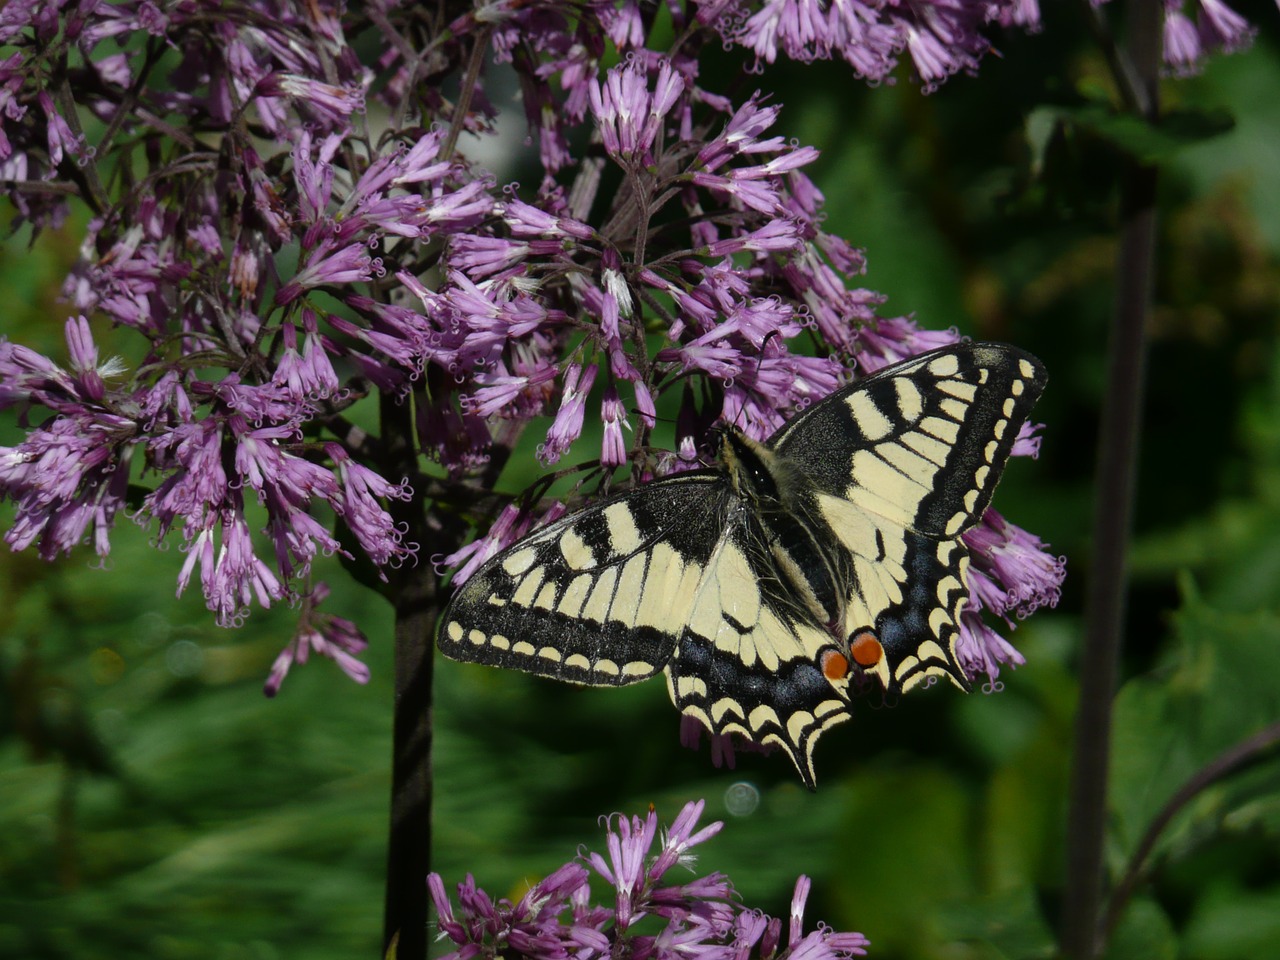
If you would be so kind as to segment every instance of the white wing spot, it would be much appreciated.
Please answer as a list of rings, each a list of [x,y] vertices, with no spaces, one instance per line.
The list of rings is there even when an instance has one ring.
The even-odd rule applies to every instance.
[[[595,663],[594,672],[610,676],[618,676],[620,672],[619,668],[616,662],[607,659],[603,659]]]
[[[535,649],[533,645],[526,641],[518,641],[512,646],[512,651],[518,655],[532,657],[535,653]]]
[[[868,514],[847,500],[825,494],[818,494],[818,504],[822,517],[843,544],[852,553],[870,558],[876,557],[879,552],[875,541],[876,525]],[[894,552],[893,538],[885,538],[886,549],[892,556]]]
[[[717,727],[722,726],[725,716],[732,715],[740,719],[746,720],[742,705],[732,698],[726,697],[718,700],[710,707],[710,716]]]
[[[530,568],[536,560],[537,552],[531,548],[525,548],[509,554],[502,562],[503,570],[509,575],[514,577],[522,574]]]
[[[581,618],[598,623],[604,623],[608,613],[613,596],[617,573],[616,568],[607,568],[597,580],[581,613]]]
[[[464,634],[464,629],[460,623],[456,621],[452,621],[447,625],[446,632],[450,640],[457,642],[461,640]]]
[[[891,500],[872,490],[866,489],[856,482],[846,489],[845,498],[856,507],[894,522],[900,526],[906,527],[915,522],[915,517],[919,496],[910,498],[911,503],[905,503],[898,499]],[[902,490],[893,491],[896,497]]]
[[[876,448],[876,452],[893,467],[922,486],[932,486],[935,472],[929,462],[901,444],[884,444]]]
[[[977,392],[977,385],[957,380],[951,380],[938,383],[938,390],[943,393],[960,399],[971,404]]]
[[[583,604],[587,597],[593,581],[592,577],[586,574],[579,574],[569,585],[560,601],[559,612],[568,617],[575,618],[579,615]]]
[[[566,667],[588,671],[591,669],[591,664],[587,657],[579,653],[575,653],[567,657],[564,662]]]
[[[878,406],[870,398],[862,396],[858,403],[850,402],[849,406],[859,429],[868,441],[878,441],[888,436],[893,431],[893,423]]]
[[[740,623],[750,626],[756,624],[760,616],[760,588],[745,555],[736,545],[730,544],[725,547],[717,568],[720,608]]]
[[[654,671],[654,665],[643,661],[633,661],[625,664],[622,669],[623,676],[646,676],[651,675]]]
[[[522,580],[511,598],[511,602],[520,607],[529,607],[537,595],[538,589],[542,584],[545,574],[544,568],[539,567],[531,572]]]
[[[858,450],[852,457],[851,470],[853,482],[859,487],[883,493],[887,498],[900,502],[910,498],[918,499],[927,488],[914,477],[905,476],[892,467],[873,451],[867,450]],[[912,486],[919,490],[911,490]]]
[[[471,629],[468,634],[468,638],[471,642],[473,644],[478,646],[484,644],[487,638],[483,632],[477,629]]]
[[[538,656],[549,661],[557,663],[561,662],[562,658],[561,652],[553,647],[545,646],[538,651]]]
[[[937,659],[945,661],[947,658],[943,648],[935,641],[929,640],[920,644],[917,650],[917,655],[923,660],[930,660]]]
[[[641,546],[642,541],[630,507],[624,502],[617,502],[606,508],[603,513],[609,528],[610,540],[610,547],[614,555],[621,556],[631,554]]]
[[[1002,412],[1005,417],[1012,418],[1014,414],[1016,406],[1014,398],[1010,397],[1004,401],[1002,408]]]
[[[559,542],[559,549],[568,567],[573,570],[580,570],[589,569],[594,566],[594,556],[591,549],[576,530],[570,529],[564,533]]]
[[[958,422],[963,422],[969,409],[968,405],[958,400],[952,399],[942,399],[939,403],[941,410],[949,417]]]
[[[646,579],[646,554],[636,554],[625,563],[618,577],[617,587],[609,611],[609,619],[629,625],[634,625]]]
[[[695,696],[705,697],[706,693],[706,686],[705,681],[698,677],[680,676],[677,681],[677,690],[679,697],[684,698]]]
[[[815,718],[806,711],[798,711],[789,716],[786,728],[789,736],[793,742],[799,742],[805,731],[815,724]]]
[[[940,378],[947,378],[954,377],[959,371],[959,357],[953,353],[938,357],[929,363],[928,368],[930,373]]]
[[[891,605],[901,601],[900,591],[894,590],[894,596],[890,596],[885,583],[875,565],[865,558],[857,557],[854,561],[854,569],[857,583],[862,593],[864,601],[870,615],[868,622],[874,623],[876,618]]]
[[[919,429],[950,445],[954,445],[958,437],[959,424],[936,417],[929,417],[919,422]]]
[[[1027,359],[1019,359],[1019,369],[1022,376],[1029,379],[1033,379],[1035,374],[1035,368]]]
[[[1019,380],[1012,383],[1011,392],[1015,398],[1016,397],[1020,396],[1024,393],[1025,385],[1023,381]]]
[[[979,467],[975,474],[975,481],[976,485],[980,490],[985,484],[988,476],[990,472],[990,468],[985,465]]]
[[[943,442],[920,431],[915,431],[904,435],[901,439],[902,444],[925,458],[938,467],[945,465],[950,448]]]
[[[550,581],[544,584],[533,605],[536,608],[546,610],[552,610],[556,607],[557,592],[555,583]]]
[[[923,411],[923,398],[917,386],[911,381],[905,378],[896,378],[890,381],[894,386],[899,414],[904,419],[910,422],[916,421],[921,415]]]
[[[650,555],[647,576],[643,584],[642,596],[634,617],[635,624],[666,630],[670,624],[684,620],[691,597],[680,590],[681,582],[684,575],[684,564],[679,554],[666,543],[658,542]]]
[[[760,730],[768,726],[784,727],[773,707],[763,704],[753,708],[747,720],[753,730]],[[790,717],[793,724],[799,717],[802,721],[809,716],[804,712],[797,712]],[[804,722],[804,726],[809,725]]]
[[[509,650],[511,645],[509,639],[502,635],[495,635],[489,638],[489,645],[501,650]]]
[[[682,715],[693,717],[700,722],[709,730],[713,730],[713,725],[710,718],[704,710],[695,705],[686,705],[682,706]]]

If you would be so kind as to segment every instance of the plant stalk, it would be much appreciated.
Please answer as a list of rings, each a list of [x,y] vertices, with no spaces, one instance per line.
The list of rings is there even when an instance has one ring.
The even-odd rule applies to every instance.
[[[1063,954],[1072,960],[1093,960],[1103,952],[1100,917],[1104,876],[1106,812],[1111,724],[1127,595],[1128,554],[1144,390],[1145,328],[1150,308],[1156,241],[1156,167],[1126,158],[1120,180],[1120,228],[1114,321],[1109,348],[1108,386],[1100,425],[1091,561],[1067,829],[1068,857],[1061,939]],[[1134,99],[1146,106],[1147,120],[1154,120],[1158,112],[1161,15],[1159,0],[1133,0],[1129,8],[1130,76],[1137,78],[1145,95]]]
[[[434,552],[438,538],[431,537],[426,524],[426,505],[419,491],[408,501],[388,504],[395,519],[407,532],[405,538],[418,544],[418,563],[407,565],[392,582],[394,614],[395,684],[391,802],[384,917],[383,957],[394,946],[396,960],[425,960],[427,952],[428,897],[426,881],[430,868],[432,793],[432,688],[435,620],[439,610],[439,582],[432,565],[423,558]],[[381,399],[382,433],[390,461],[386,476],[411,476],[416,465],[411,406],[384,395]]]

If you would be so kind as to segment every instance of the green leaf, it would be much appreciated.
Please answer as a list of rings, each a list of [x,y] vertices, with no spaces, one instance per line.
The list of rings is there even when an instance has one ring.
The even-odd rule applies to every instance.
[[[1280,615],[1274,612],[1228,613],[1210,606],[1197,595],[1189,582],[1184,583],[1184,603],[1174,618],[1176,657],[1169,666],[1124,685],[1116,704],[1111,777],[1115,838],[1125,858],[1131,853],[1154,816],[1184,783],[1215,757],[1280,717],[1280,692],[1273,679],[1280,674]],[[1199,794],[1165,832],[1156,851],[1166,850],[1178,841],[1189,841],[1217,826],[1246,800],[1258,801],[1258,778],[1236,778],[1218,783]]]
[[[1023,960],[1056,956],[1056,943],[1053,933],[1044,919],[1031,887],[1024,886],[999,894],[947,907],[939,911],[939,928],[948,939],[986,946],[986,955]]]
[[[1234,960],[1240,958],[1259,960],[1280,956],[1280,888],[1274,886],[1261,891],[1242,888],[1234,884],[1219,884],[1199,901],[1184,931],[1184,955],[1202,960]]]
[[[1173,960],[1178,954],[1178,944],[1175,932],[1166,914],[1153,900],[1139,899],[1130,903],[1121,921],[1107,946],[1104,960],[1127,960],[1139,957],[1149,960]]]
[[[1041,106],[1029,115],[1025,129],[1035,157],[1042,160],[1044,151],[1057,125],[1068,125],[1092,134],[1139,161],[1152,164],[1162,162],[1184,147],[1210,139],[1232,130],[1236,124],[1234,118],[1228,111],[1217,109],[1167,111],[1154,123],[1132,113],[1120,112],[1108,104],[1088,103],[1077,106]]]

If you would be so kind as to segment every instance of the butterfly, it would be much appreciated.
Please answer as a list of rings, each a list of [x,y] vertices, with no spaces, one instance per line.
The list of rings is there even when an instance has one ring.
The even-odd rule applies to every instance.
[[[874,678],[886,692],[906,691],[936,676],[970,687],[956,654],[960,615],[967,602],[968,549],[960,538],[985,512],[1018,435],[1047,380],[1041,361],[1013,346],[964,341],[894,364],[843,387],[789,420],[763,443],[730,424],[717,427],[718,465],[667,476],[560,518],[491,558],[456,592],[441,616],[438,644],[453,659],[511,668],[587,685],[630,685],[664,671],[673,704],[716,734],[733,734],[786,750],[807,786],[814,787],[813,750],[822,732],[850,717],[851,681]]]

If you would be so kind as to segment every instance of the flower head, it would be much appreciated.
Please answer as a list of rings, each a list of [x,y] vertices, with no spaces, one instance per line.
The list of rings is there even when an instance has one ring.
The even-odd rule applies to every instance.
[[[436,911],[440,936],[456,946],[442,960],[515,955],[533,960],[591,960],[602,957],[632,957],[644,960],[781,960],[844,960],[865,954],[868,941],[861,933],[839,933],[823,925],[804,935],[803,912],[810,884],[804,876],[797,882],[785,946],[778,942],[779,922],[739,904],[728,878],[715,873],[674,884],[667,880],[672,868],[692,864],[688,850],[715,835],[723,825],[718,822],[697,830],[704,803],[687,803],[667,832],[660,831],[654,810],[644,817],[609,817],[606,838],[609,857],[588,851],[533,885],[515,905],[506,899],[494,900],[477,887],[471,875],[458,885],[456,910],[438,874],[429,875],[428,886]],[[613,889],[611,902],[593,905],[587,864]],[[645,916],[659,919],[659,925],[636,925]]]

